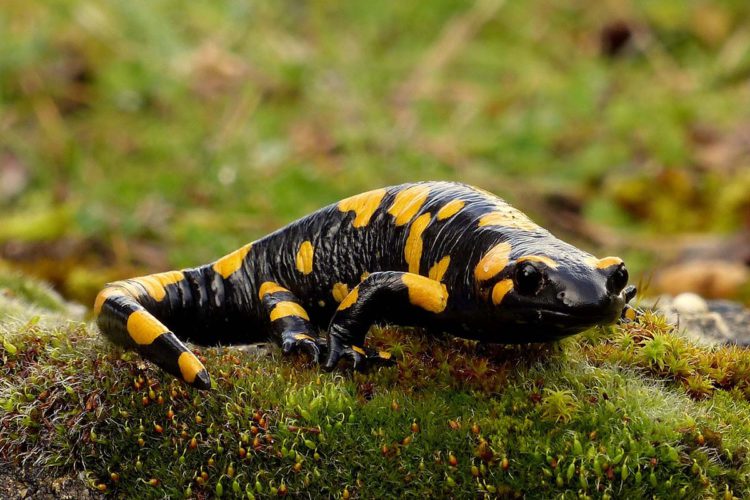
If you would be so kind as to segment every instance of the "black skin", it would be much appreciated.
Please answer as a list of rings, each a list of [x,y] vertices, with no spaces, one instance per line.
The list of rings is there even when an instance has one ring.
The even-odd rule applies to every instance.
[[[593,326],[611,323],[627,313],[636,288],[627,285],[627,270],[618,258],[599,259],[558,239],[491,194],[463,184],[444,182],[430,182],[387,187],[372,198],[372,213],[363,225],[358,212],[340,204],[329,205],[253,243],[235,271],[225,278],[210,264],[182,271],[181,280],[163,286],[165,295],[158,301],[141,278],[108,284],[102,292],[98,324],[103,333],[118,344],[137,348],[141,354],[170,373],[185,379],[175,360],[188,349],[180,342],[185,340],[204,345],[251,343],[272,339],[287,353],[306,350],[318,361],[325,353],[324,368],[333,369],[342,357],[349,358],[358,369],[370,362],[386,361],[387,355],[364,348],[364,339],[371,324],[384,323],[426,327],[428,331],[443,332],[491,343],[522,343],[550,341],[578,333]],[[138,310],[150,314],[169,330],[148,345],[137,345],[127,330],[128,317]],[[446,255],[451,258],[443,277],[423,288],[426,303],[413,303],[407,281],[417,273],[423,276]],[[489,250],[501,243],[510,244],[507,261],[488,277],[478,280],[474,269]],[[357,287],[357,299],[341,310],[332,292],[335,283],[346,284],[349,291]],[[413,250],[410,267],[404,250],[420,220],[424,224],[421,253]],[[407,209],[400,222],[390,211],[398,195],[409,190],[423,192],[401,207]],[[305,240],[310,242],[313,258],[307,273],[300,269],[298,250]],[[271,321],[271,313],[280,302],[297,304],[302,310]],[[457,199],[464,203],[457,213],[439,220],[439,210]],[[509,216],[503,225],[479,225],[493,211]],[[513,285],[496,305],[493,300],[495,285],[502,281]],[[203,369],[190,384],[203,389],[211,387],[208,375]],[[263,283],[277,285],[260,297]],[[437,300],[442,283],[446,301]],[[326,328],[328,332],[327,342],[317,334]]]

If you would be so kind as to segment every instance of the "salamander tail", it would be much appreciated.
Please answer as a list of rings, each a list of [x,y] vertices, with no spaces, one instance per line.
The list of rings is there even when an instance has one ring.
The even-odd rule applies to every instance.
[[[145,358],[171,374],[199,389],[210,389],[211,383],[207,370],[192,352],[160,321],[144,306],[154,294],[138,280],[128,280],[109,284],[99,293],[94,308],[97,315],[97,323],[101,332],[114,343],[129,348],[134,348]],[[155,279],[149,277],[139,279],[147,284],[146,279]]]

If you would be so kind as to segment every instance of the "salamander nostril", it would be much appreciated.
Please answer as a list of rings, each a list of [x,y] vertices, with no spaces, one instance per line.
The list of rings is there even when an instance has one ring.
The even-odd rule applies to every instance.
[[[620,294],[627,284],[629,277],[628,272],[624,264],[620,263],[614,270],[607,279],[607,290],[613,294]]]

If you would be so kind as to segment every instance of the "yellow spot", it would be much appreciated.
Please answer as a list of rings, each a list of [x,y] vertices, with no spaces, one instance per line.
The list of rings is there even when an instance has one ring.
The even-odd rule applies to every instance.
[[[534,223],[523,213],[509,206],[505,205],[498,210],[486,214],[481,217],[479,221],[479,227],[490,226],[501,226],[530,231],[538,230],[539,226]]]
[[[402,282],[406,285],[410,303],[425,310],[436,313],[442,312],[446,308],[447,304],[448,295],[446,286],[434,280],[416,274],[408,273],[402,274]]]
[[[366,271],[362,273],[360,277],[360,280],[363,281],[369,277],[370,275],[370,273]]]
[[[214,271],[221,275],[225,279],[241,268],[245,258],[252,246],[252,242],[231,253],[221,258],[214,263],[212,267]]]
[[[475,268],[474,272],[475,278],[479,281],[484,281],[493,277],[502,271],[508,265],[511,249],[511,245],[507,242],[503,242],[496,245],[492,248],[484,255]]]
[[[405,189],[396,194],[393,202],[389,208],[388,213],[395,217],[394,224],[399,227],[406,224],[415,216],[426,200],[430,190],[430,186],[421,184],[413,186]]]
[[[492,298],[493,304],[497,305],[501,303],[506,294],[513,288],[513,281],[510,279],[502,280],[495,284],[492,290]]]
[[[337,310],[341,311],[346,309],[352,305],[357,301],[358,295],[358,287],[355,287],[344,299],[339,305]]]
[[[270,281],[266,281],[260,286],[259,293],[259,298],[262,300],[265,295],[274,293],[279,292],[288,292],[288,290],[274,282]]]
[[[381,358],[386,360],[391,359],[392,355],[390,352],[384,351],[379,351],[378,356]]]
[[[347,284],[338,282],[333,285],[332,292],[333,297],[336,302],[339,303],[343,301],[349,293],[349,289]]]
[[[422,234],[432,218],[429,212],[419,216],[411,225],[404,249],[405,259],[408,265],[408,272],[418,274],[419,270],[423,247]]]
[[[314,248],[310,241],[306,241],[302,242],[298,250],[296,257],[296,269],[300,272],[306,275],[311,273],[313,268]]]
[[[605,269],[609,267],[622,264],[622,259],[618,257],[609,256],[601,259],[592,256],[586,259],[586,261],[589,265],[598,269]]]
[[[184,381],[188,383],[193,383],[198,373],[205,369],[201,362],[191,352],[185,351],[180,354],[178,361],[178,365]]]
[[[539,255],[526,255],[528,256],[523,256],[517,259],[518,263],[529,261],[539,262],[543,263],[553,269],[557,269],[558,265],[555,261],[548,257]]]
[[[340,201],[338,204],[338,209],[343,212],[354,211],[356,215],[353,221],[352,225],[357,228],[366,226],[377,209],[386,193],[386,189],[378,189],[353,196]]]
[[[294,316],[309,320],[309,318],[304,308],[295,302],[287,301],[284,301],[277,303],[270,313],[271,322],[285,317]]]
[[[153,316],[145,310],[139,310],[130,314],[127,320],[127,330],[131,338],[139,345],[149,345],[158,337],[164,333],[168,332],[167,328]]]
[[[366,353],[363,348],[356,346],[351,346],[352,350],[360,354],[361,355],[366,356]]]
[[[441,221],[451,217],[460,211],[464,206],[465,202],[461,200],[452,200],[441,208],[437,213],[437,220]]]
[[[428,277],[433,280],[438,281],[442,281],[444,275],[447,270],[450,263],[450,257],[446,255],[439,261],[433,265],[430,269],[428,273]]]
[[[111,287],[106,287],[99,292],[96,298],[94,306],[94,312],[97,316],[101,311],[102,307],[107,298],[118,295],[122,295],[122,291]]]
[[[179,271],[172,271],[168,272],[155,274],[137,278],[133,280],[142,285],[146,290],[149,296],[157,301],[161,301],[165,298],[166,294],[165,286],[176,283],[184,279],[183,273]]]
[[[624,314],[626,319],[633,321],[636,319],[637,315],[636,311],[634,308],[627,306]]]
[[[300,340],[314,340],[314,338],[306,334],[300,333],[294,335],[294,339],[299,341]]]

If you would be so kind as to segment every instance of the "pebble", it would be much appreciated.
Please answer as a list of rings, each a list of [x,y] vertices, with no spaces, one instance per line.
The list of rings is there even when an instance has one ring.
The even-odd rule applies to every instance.
[[[644,306],[661,312],[671,324],[675,325],[678,332],[699,343],[711,345],[731,345],[750,346],[750,309],[745,308],[742,304],[726,300],[707,300],[695,293],[682,293],[674,297],[662,295]]]

